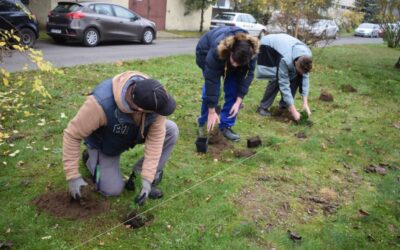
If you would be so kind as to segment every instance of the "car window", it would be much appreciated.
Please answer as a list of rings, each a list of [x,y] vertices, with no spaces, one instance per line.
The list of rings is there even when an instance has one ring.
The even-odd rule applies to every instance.
[[[95,4],[94,7],[94,11],[99,14],[101,15],[114,16],[112,8],[112,6],[108,4]]]
[[[228,21],[232,21],[234,19],[235,15],[234,14],[230,14],[222,13],[217,15],[212,19],[219,20]]]
[[[74,12],[80,9],[81,7],[81,5],[73,3],[68,3],[62,2],[64,3],[59,3],[53,11],[53,12],[60,13],[67,13]]]
[[[250,23],[256,23],[256,19],[252,16],[251,15],[247,15],[247,18]]]
[[[372,24],[364,23],[359,26],[361,28],[373,28],[373,25]]]
[[[113,6],[114,10],[116,16],[122,18],[131,19],[135,17],[135,15],[126,9],[118,6],[113,5],[115,6]]]
[[[3,12],[15,11],[19,11],[19,8],[14,4],[7,1],[0,1],[0,11]]]
[[[248,21],[245,15],[238,15],[237,20],[239,22],[248,22]]]

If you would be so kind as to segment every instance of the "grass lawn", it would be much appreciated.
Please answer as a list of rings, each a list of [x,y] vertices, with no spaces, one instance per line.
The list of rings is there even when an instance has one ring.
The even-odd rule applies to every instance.
[[[0,143],[0,196],[2,203],[0,210],[0,241],[11,242],[15,249],[69,249],[77,247],[84,249],[341,249],[400,249],[400,110],[399,106],[400,86],[400,72],[393,67],[399,55],[399,51],[376,45],[348,45],[314,50],[315,68],[311,76],[310,103],[314,125],[309,127],[258,116],[255,112],[266,85],[265,81],[254,80],[234,129],[243,139],[219,154],[200,155],[195,153],[196,121],[200,108],[202,77],[192,55],[112,64],[81,66],[63,69],[65,75],[57,76],[42,75],[53,99],[43,99],[30,94],[29,89],[25,89],[27,105],[20,108],[30,112],[31,116],[14,115],[1,108],[1,131],[14,135]],[[144,207],[137,208],[134,202],[135,193],[126,191],[119,197],[109,198],[111,211],[83,220],[66,220],[38,211],[31,201],[48,191],[67,191],[62,162],[62,133],[68,122],[75,114],[87,95],[100,81],[126,70],[138,70],[146,73],[166,84],[169,91],[176,97],[178,108],[170,118],[180,127],[180,139],[167,166],[160,186],[164,193],[164,199],[148,201]],[[120,222],[131,209],[147,210],[154,215],[153,223],[136,230],[125,228]],[[246,148],[246,139],[259,134],[263,144],[255,149],[256,154],[248,158],[235,158],[233,150]],[[144,151],[140,146],[122,155],[122,173],[129,175],[131,167]],[[318,97],[323,90],[332,93],[334,102],[321,102]],[[372,170],[379,169],[383,174],[365,172],[368,165],[383,165],[384,170],[371,166]],[[341,87],[349,83],[358,92],[345,93]],[[303,238],[295,242],[289,238],[288,230]],[[88,172],[80,162],[80,173],[88,178]],[[296,100],[297,108],[302,106],[298,95]],[[11,75],[12,79],[17,79],[21,73]]]

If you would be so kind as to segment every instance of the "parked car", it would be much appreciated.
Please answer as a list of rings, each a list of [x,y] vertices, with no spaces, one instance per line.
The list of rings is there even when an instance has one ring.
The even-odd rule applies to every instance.
[[[223,12],[221,13],[216,15],[211,21],[210,30],[221,26],[237,26],[244,29],[248,31],[250,35],[255,36],[259,36],[265,34],[267,29],[264,25],[257,23],[256,19],[251,15],[246,13],[228,12]]]
[[[54,39],[55,42],[64,42],[68,40],[74,40],[81,41],[85,46],[93,47],[102,41],[115,41],[119,40],[130,41],[139,41],[145,44],[151,44],[156,37],[156,27],[154,22],[144,18],[133,12],[119,5],[102,2],[87,1],[83,2],[59,2],[57,6],[48,14],[47,29],[47,34]]]
[[[32,13],[21,1],[17,0],[0,0],[0,30],[16,30],[20,38],[20,43],[27,46],[32,47],[35,43],[39,36],[39,26],[38,22],[36,18]]]
[[[329,38],[336,38],[339,31],[339,27],[337,25],[334,20],[322,19],[318,19],[312,24],[311,28],[311,32],[314,36],[318,37]]]
[[[355,36],[370,37],[378,37],[380,28],[378,24],[368,23],[362,23],[356,29],[354,34]]]

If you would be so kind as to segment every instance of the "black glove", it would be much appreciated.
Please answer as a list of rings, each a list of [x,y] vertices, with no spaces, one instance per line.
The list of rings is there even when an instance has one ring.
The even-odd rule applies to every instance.
[[[145,202],[149,195],[151,191],[151,183],[148,181],[144,179],[142,179],[142,187],[140,193],[136,196],[135,201],[139,206],[142,206]]]
[[[79,178],[72,179],[68,181],[69,189],[71,195],[73,199],[78,200],[81,198],[81,191],[80,193],[81,186],[86,186],[87,184],[83,179],[82,177],[77,177]]]
[[[130,191],[134,191],[135,189],[135,180],[136,176],[134,171],[133,171],[125,185],[125,188]]]

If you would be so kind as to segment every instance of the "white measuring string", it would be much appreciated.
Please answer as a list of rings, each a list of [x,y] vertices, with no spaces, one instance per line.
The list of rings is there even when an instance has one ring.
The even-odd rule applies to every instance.
[[[125,221],[120,223],[104,232],[97,235],[72,248],[72,249],[76,249],[90,242],[103,235],[108,233],[113,230],[123,225],[133,219],[139,216],[155,209],[163,205],[179,196],[208,181],[224,173],[230,169],[236,166],[241,164],[245,161],[249,159],[253,158],[269,147],[266,147],[252,155],[237,162],[229,167],[228,167],[205,179],[200,181],[192,186],[174,195],[169,198],[150,208]]]

